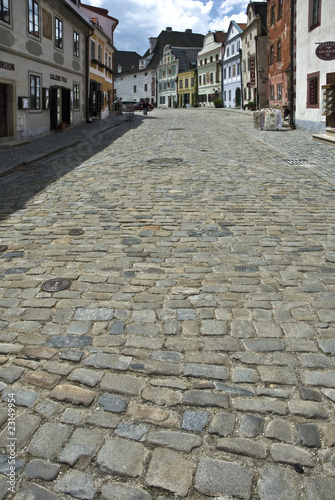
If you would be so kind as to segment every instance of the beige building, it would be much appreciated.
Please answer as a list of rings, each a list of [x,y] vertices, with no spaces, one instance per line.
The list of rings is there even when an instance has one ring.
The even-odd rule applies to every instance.
[[[91,28],[89,20],[79,11],[79,0],[2,0],[0,6],[0,137],[13,137],[24,138],[82,122],[86,119],[86,104],[88,84],[87,79],[87,66],[86,47]]]

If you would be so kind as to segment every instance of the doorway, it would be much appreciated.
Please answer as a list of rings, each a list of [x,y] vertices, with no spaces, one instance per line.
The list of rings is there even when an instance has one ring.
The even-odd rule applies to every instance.
[[[8,101],[7,88],[7,84],[0,83],[0,137],[7,137],[8,135]]]
[[[241,92],[240,88],[237,88],[235,94],[235,107],[237,108],[241,107]]]

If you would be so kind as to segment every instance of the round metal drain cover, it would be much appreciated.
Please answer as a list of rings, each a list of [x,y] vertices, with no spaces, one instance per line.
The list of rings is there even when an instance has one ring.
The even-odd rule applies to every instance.
[[[168,165],[179,164],[183,161],[182,158],[154,158],[156,159],[151,159],[147,160],[147,163],[154,165]]]
[[[61,291],[66,289],[71,285],[71,281],[69,279],[63,278],[57,278],[46,281],[42,285],[42,289],[45,291],[50,292],[54,292]]]
[[[83,229],[75,228],[69,231],[69,235],[74,236],[76,236],[84,234],[84,230]]]
[[[3,252],[7,250],[8,248],[8,246],[4,245],[0,245],[0,252]]]

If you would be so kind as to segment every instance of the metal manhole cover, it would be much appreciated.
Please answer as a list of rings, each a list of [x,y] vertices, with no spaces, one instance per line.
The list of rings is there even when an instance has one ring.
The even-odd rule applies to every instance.
[[[75,228],[73,229],[71,229],[68,234],[72,236],[76,236],[84,234],[84,230],[83,229]]]
[[[310,165],[314,164],[310,161],[306,159],[283,159],[283,161],[290,165],[295,166],[300,166]]]
[[[61,291],[66,289],[71,286],[71,282],[69,279],[63,278],[57,278],[46,281],[42,285],[42,289],[45,291],[50,292],[54,292]]]
[[[8,248],[8,246],[4,245],[0,245],[0,252],[3,252],[7,250]]]
[[[162,165],[179,164],[183,161],[182,158],[153,158],[155,159],[151,159],[147,160],[147,163],[154,165]]]

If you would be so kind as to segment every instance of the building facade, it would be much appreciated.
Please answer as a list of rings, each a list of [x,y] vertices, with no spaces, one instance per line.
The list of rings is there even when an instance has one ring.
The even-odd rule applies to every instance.
[[[262,70],[266,72],[267,66],[267,3],[261,2],[250,2],[247,7],[247,25],[242,35],[242,69],[243,101],[245,106],[249,102],[253,102],[257,108],[262,108],[266,106],[267,102],[267,98],[266,91],[267,87],[265,78],[260,77]]]
[[[13,137],[24,138],[45,133],[51,130],[85,121],[86,98],[87,100],[86,43],[90,30],[89,20],[82,15],[76,3],[69,0],[15,0],[15,10],[13,0],[1,1],[0,18],[0,94],[1,109],[0,116],[0,137]]]
[[[222,63],[224,52],[224,43],[227,35],[221,31],[217,31],[216,33],[210,32],[205,35],[203,46],[198,53],[197,61],[198,83],[198,105],[201,107],[214,107],[214,101],[217,99],[223,99],[222,88]]]
[[[268,76],[268,100],[269,106],[282,109],[285,107],[290,108],[291,70],[291,8],[292,0],[268,0],[267,18],[268,34],[268,43],[267,47],[268,57],[268,75],[266,75],[266,68],[259,74],[260,78]]]
[[[242,92],[241,69],[241,53],[242,41],[241,36],[246,25],[242,24],[238,24],[234,21],[231,21],[227,33],[225,41],[225,50],[223,60],[223,101],[224,107],[237,108],[242,107]]]
[[[116,99],[120,98],[124,101],[139,101],[142,99],[148,99],[151,104],[156,103],[156,71],[146,67],[142,62],[143,58],[135,52],[123,51],[117,51],[114,58],[115,64],[115,82],[114,86],[115,90],[114,96]]]
[[[80,8],[83,13],[89,17],[93,32],[90,36],[89,41],[89,84],[87,108],[87,119],[91,120],[96,118],[103,119],[107,118],[113,111],[114,91],[113,66],[113,60],[115,49],[113,43],[113,36],[115,28],[118,24],[118,20],[108,15],[108,10],[84,4],[80,4]]]
[[[191,107],[196,105],[197,101],[197,69],[192,69],[178,74],[178,107]]]
[[[296,100],[295,123],[297,127],[317,133],[324,132],[327,127],[335,128],[335,39],[334,34],[335,4],[334,0],[317,0],[296,0],[295,8],[296,12]]]

